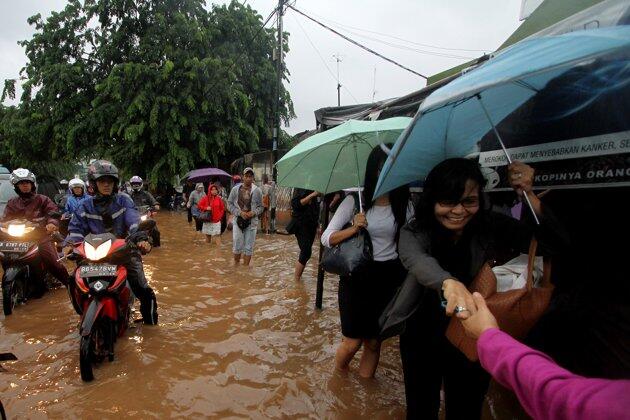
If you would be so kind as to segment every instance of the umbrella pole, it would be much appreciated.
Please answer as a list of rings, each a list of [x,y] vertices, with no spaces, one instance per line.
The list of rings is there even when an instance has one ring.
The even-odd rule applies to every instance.
[[[360,174],[357,149],[356,142],[353,142],[353,146],[355,154],[355,158],[357,173],[357,184],[358,190],[359,206],[359,210],[361,213],[363,212],[362,199],[361,185]]]
[[[494,133],[504,153],[509,164],[513,162],[512,161],[506,148],[499,133],[488,112],[481,98],[480,94],[476,94],[477,98],[489,122],[492,127]],[[523,196],[526,202],[537,225],[541,224],[534,210],[527,193],[523,190]]]

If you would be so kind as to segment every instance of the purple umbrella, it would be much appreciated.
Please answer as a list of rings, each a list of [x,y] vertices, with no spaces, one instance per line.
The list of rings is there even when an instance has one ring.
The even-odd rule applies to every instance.
[[[231,178],[231,175],[224,171],[218,168],[204,168],[200,169],[192,170],[183,177],[191,181],[196,182],[210,182],[213,178],[222,177],[227,178]]]

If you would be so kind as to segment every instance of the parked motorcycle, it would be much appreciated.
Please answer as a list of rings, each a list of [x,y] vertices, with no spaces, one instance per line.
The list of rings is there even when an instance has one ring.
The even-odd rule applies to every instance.
[[[112,362],[114,358],[114,345],[118,337],[122,336],[128,327],[133,300],[132,293],[127,281],[127,270],[123,264],[127,259],[131,250],[136,249],[136,243],[142,240],[146,240],[147,232],[156,225],[151,219],[140,223],[139,230],[125,239],[119,239],[109,233],[87,235],[82,243],[76,245],[71,258],[77,262],[77,268],[74,275],[75,283],[72,298],[81,313],[80,330],[80,368],[81,378],[85,381],[94,380],[93,365],[107,358]]]
[[[63,237],[58,234],[49,235],[45,228],[46,218],[41,218],[30,221],[23,219],[14,220],[0,224],[0,260],[3,268],[2,285],[3,311],[5,316],[11,315],[17,304],[25,302],[28,298],[41,296],[47,289],[45,268],[39,254],[39,245],[44,242],[53,240],[59,242],[63,241]]]

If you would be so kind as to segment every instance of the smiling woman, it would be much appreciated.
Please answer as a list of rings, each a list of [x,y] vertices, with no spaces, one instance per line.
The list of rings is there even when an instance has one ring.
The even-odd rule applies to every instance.
[[[410,274],[401,288],[411,293],[400,293],[395,299],[386,315],[385,327],[406,321],[406,328],[400,339],[408,412],[408,418],[437,418],[440,399],[440,387],[444,381],[447,416],[455,418],[478,418],[481,414],[481,407],[488,385],[489,377],[478,363],[471,362],[444,338],[450,315],[465,319],[476,312],[475,304],[467,287],[485,262],[490,261],[504,262],[516,255],[527,250],[532,236],[535,235],[544,253],[552,253],[566,243],[565,236],[552,215],[531,192],[535,172],[528,166],[519,162],[512,163],[508,170],[511,186],[519,194],[527,193],[542,224],[538,226],[528,218],[523,222],[486,210],[482,190],[486,182],[477,162],[461,158],[444,160],[431,170],[425,181],[422,200],[417,209],[415,221],[402,228],[398,247],[402,263]],[[418,296],[417,301],[410,301],[409,296]],[[446,309],[440,304],[446,299]]]

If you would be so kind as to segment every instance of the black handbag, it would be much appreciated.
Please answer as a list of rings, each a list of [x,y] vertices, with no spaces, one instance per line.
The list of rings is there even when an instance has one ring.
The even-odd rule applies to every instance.
[[[286,229],[287,233],[292,234],[294,234],[296,230],[297,221],[296,220],[293,216],[288,224],[287,223]]]
[[[207,223],[211,222],[212,218],[212,212],[210,211],[201,211],[197,217],[197,218],[200,222]]]
[[[361,229],[358,233],[338,244],[330,248],[325,248],[320,265],[324,271],[342,276],[349,276],[358,269],[373,260],[373,247],[370,236],[367,230]],[[353,195],[355,202],[355,211],[358,211],[358,201],[357,197]]]
[[[342,276],[348,276],[364,265],[373,260],[373,249],[371,239],[369,234],[365,229],[361,229],[357,234],[330,248],[326,248],[323,254],[321,264],[324,271]]]
[[[244,230],[249,227],[251,223],[251,219],[246,219],[242,217],[239,215],[237,218],[237,227],[238,225],[239,229]]]

